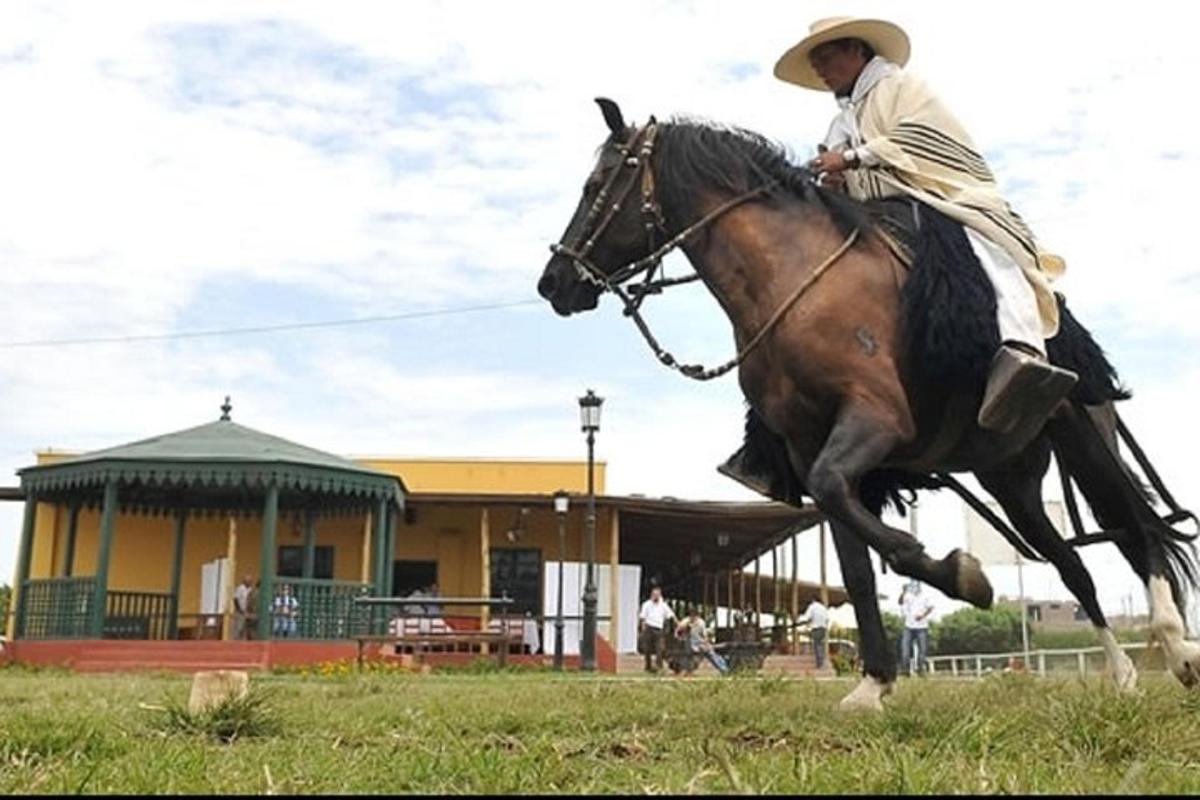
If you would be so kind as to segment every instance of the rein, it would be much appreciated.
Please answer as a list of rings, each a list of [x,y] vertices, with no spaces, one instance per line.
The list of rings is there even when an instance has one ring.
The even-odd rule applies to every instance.
[[[591,207],[575,243],[569,245],[564,242],[549,245],[551,252],[571,260],[581,280],[618,297],[624,305],[623,315],[631,318],[660,363],[694,380],[707,381],[722,376],[740,365],[791,308],[857,240],[860,231],[856,229],[786,298],[754,336],[728,361],[712,369],[699,364],[682,364],[658,343],[640,312],[640,306],[648,295],[661,293],[665,288],[698,280],[698,273],[679,278],[653,280],[664,258],[689,238],[735,207],[766,194],[778,185],[778,180],[772,180],[722,203],[656,248],[657,233],[667,233],[660,205],[657,201],[651,160],[658,130],[657,123],[652,119],[645,127],[634,132],[626,143],[617,147],[623,158],[623,165],[634,170],[604,217],[600,217],[623,170],[615,169],[603,185]],[[588,254],[620,210],[641,178],[641,211],[651,252],[607,274],[592,262]],[[627,290],[621,285],[644,272],[646,278]],[[595,230],[588,231],[599,220]]]

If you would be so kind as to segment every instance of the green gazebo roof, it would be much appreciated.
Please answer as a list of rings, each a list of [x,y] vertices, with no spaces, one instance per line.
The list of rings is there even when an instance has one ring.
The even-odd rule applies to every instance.
[[[353,461],[234,423],[229,417],[228,400],[221,418],[215,422],[114,447],[90,452],[53,464],[29,467],[18,471],[24,492],[53,493],[95,490],[114,478],[120,484],[157,489],[211,489],[217,492],[239,489],[264,489],[273,482],[283,490],[353,496],[365,499],[389,499],[403,506],[404,488],[398,477],[359,465]]]

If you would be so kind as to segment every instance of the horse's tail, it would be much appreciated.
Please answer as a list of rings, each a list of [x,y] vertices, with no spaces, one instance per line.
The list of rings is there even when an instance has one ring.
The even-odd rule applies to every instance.
[[[1070,395],[1070,400],[1086,405],[1100,405],[1106,402],[1125,400],[1131,398],[1131,392],[1123,386],[1114,367],[1108,360],[1103,350],[1088,331],[1070,312],[1063,295],[1056,293],[1060,321],[1058,333],[1046,343],[1049,358],[1053,364],[1075,372],[1079,378]]]

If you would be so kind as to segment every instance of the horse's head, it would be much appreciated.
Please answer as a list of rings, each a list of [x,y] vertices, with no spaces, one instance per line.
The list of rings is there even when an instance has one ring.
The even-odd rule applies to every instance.
[[[581,199],[559,243],[550,247],[553,253],[538,283],[538,292],[563,316],[596,308],[600,294],[608,287],[630,277],[629,269],[652,252],[662,225],[661,214],[654,199],[652,170],[650,164],[656,127],[653,119],[643,128],[627,126],[616,102],[599,97],[597,101],[610,132],[601,149],[595,166],[585,182]]]

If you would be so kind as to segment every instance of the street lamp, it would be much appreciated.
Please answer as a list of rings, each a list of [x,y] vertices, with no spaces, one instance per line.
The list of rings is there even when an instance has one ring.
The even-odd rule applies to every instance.
[[[584,594],[584,615],[581,648],[581,671],[596,671],[595,643],[597,628],[597,594],[594,575],[595,553],[595,527],[596,523],[594,479],[594,437],[600,426],[601,407],[604,400],[588,388],[587,394],[579,399],[582,431],[587,434],[588,454],[588,506],[586,520],[587,550],[587,564]]]
[[[562,671],[564,658],[563,649],[563,591],[565,548],[565,530],[566,518],[569,506],[568,494],[563,490],[559,490],[554,495],[554,509],[557,515],[559,540],[557,596],[557,609],[555,625],[555,646],[553,662],[554,671]]]

